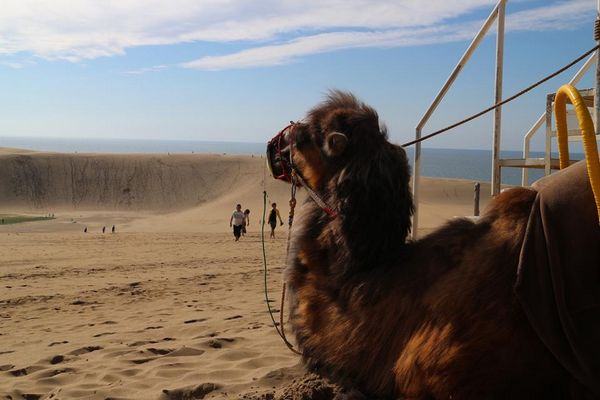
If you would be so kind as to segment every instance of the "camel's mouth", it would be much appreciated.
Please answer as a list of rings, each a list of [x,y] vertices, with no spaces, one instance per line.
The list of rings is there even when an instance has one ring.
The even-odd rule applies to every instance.
[[[290,183],[292,179],[292,171],[291,148],[293,145],[293,129],[295,124],[291,123],[283,129],[267,143],[267,150],[266,155],[267,163],[271,172],[272,176],[276,179],[282,180]]]

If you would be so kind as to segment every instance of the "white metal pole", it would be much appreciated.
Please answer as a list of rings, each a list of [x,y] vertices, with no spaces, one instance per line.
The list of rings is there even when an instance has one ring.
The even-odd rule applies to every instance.
[[[494,8],[455,67],[421,119],[417,125],[415,138],[420,139],[422,130],[433,113],[437,108],[448,91],[483,39],[498,16],[498,11],[501,6],[504,7],[507,0],[500,0]],[[413,198],[415,209],[413,216],[412,229],[412,238],[416,239],[418,229],[419,197],[420,161],[421,157],[421,143],[415,144],[415,158],[413,162]]]
[[[501,2],[498,7],[497,26],[496,63],[495,92],[495,103],[502,102],[503,74],[503,63],[505,24],[505,3]],[[494,117],[493,136],[492,167],[492,173],[491,192],[492,196],[496,195],[500,192],[501,182],[501,174],[499,161],[500,157],[501,131],[501,124],[502,106],[495,109]]]
[[[530,157],[530,140],[526,137],[524,140],[523,155],[524,163],[527,163],[527,159],[531,158]],[[529,170],[526,166],[522,168],[522,179],[521,186],[526,187],[524,186],[529,186]],[[540,127],[541,125],[545,119],[545,114],[537,121],[541,121],[540,123]]]
[[[483,25],[445,82],[441,90],[440,90],[419,122],[417,128],[423,128],[450,88],[481,42],[484,38],[497,17],[500,6],[504,6],[507,0],[500,0],[486,20]]]
[[[548,95],[546,105],[546,114],[545,118],[546,124],[545,150],[544,163],[544,171],[546,177],[551,173],[551,150],[552,120],[552,116],[554,96],[552,95]]]
[[[420,188],[421,156],[421,143],[419,142],[415,144],[414,151],[414,165],[412,173],[413,174],[412,179],[413,177],[412,185],[413,197],[414,211],[412,221],[412,232],[411,236],[414,240],[418,238],[419,214],[419,198]],[[416,128],[416,132],[415,135],[417,139],[421,138],[421,128]]]

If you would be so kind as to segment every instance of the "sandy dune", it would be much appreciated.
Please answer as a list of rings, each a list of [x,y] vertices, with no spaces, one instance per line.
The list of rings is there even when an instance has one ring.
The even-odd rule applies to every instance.
[[[226,395],[268,391],[281,379],[299,375],[298,359],[279,342],[270,323],[262,294],[262,276],[258,235],[254,232],[234,248],[229,234],[150,234],[120,233],[115,235],[49,234],[3,235],[0,256],[4,261],[0,270],[2,285],[0,297],[0,377],[0,393],[17,398],[55,393],[60,399],[79,398],[178,398],[166,396],[162,390],[188,390],[204,384],[215,388],[210,397],[222,398]],[[274,289],[279,287],[280,262],[284,248],[282,240],[268,243],[269,256],[273,263],[271,283]]]
[[[58,219],[0,227],[0,398],[21,399],[148,399],[271,398],[281,387],[304,374],[298,358],[287,350],[275,333],[264,303],[258,217],[262,211],[263,161],[258,157],[200,155],[68,155],[0,150],[0,212],[55,213]],[[423,232],[454,216],[471,214],[473,182],[452,180],[425,179],[421,210]],[[286,230],[281,228],[277,240],[267,242],[272,304],[278,310],[281,266],[284,255]],[[228,224],[230,214],[237,201],[252,210],[249,234],[239,243],[233,243]],[[267,177],[265,184],[270,200],[277,201],[285,217],[290,187]],[[100,229],[117,224],[117,234],[100,234]],[[488,185],[481,189],[487,202]]]
[[[180,154],[70,154],[5,151],[0,151],[0,204],[5,208],[51,209],[153,211],[179,210],[195,206],[220,197],[239,185],[249,183],[256,184],[258,178],[263,176],[263,163],[260,158],[220,155]]]

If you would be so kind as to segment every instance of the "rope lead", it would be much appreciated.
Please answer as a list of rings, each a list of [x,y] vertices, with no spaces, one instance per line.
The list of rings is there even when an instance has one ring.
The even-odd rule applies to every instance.
[[[265,239],[264,227],[266,218],[267,194],[265,189],[263,192],[263,211],[261,233],[262,250],[264,271],[264,293],[268,311],[273,324],[279,336],[290,350],[295,354],[302,355],[302,353],[295,349],[293,345],[287,340],[283,328],[284,324],[283,317],[283,309],[285,305],[285,295],[286,287],[284,282],[282,290],[282,295],[280,311],[280,322],[281,330],[278,326],[275,320],[274,313],[270,305],[270,300],[268,296],[268,283],[267,278],[268,272],[266,256]],[[288,235],[288,245],[287,249],[289,252],[289,232]]]

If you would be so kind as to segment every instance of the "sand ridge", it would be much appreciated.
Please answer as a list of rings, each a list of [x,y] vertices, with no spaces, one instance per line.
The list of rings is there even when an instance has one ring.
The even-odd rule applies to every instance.
[[[43,152],[15,151],[4,149],[0,154],[0,201],[3,208],[27,208],[33,210],[51,209],[56,210],[117,210],[134,211],[147,210],[156,211],[179,210],[199,205],[225,194],[246,182],[255,183],[257,178],[263,180],[265,161],[262,157],[197,154],[69,154]]]

